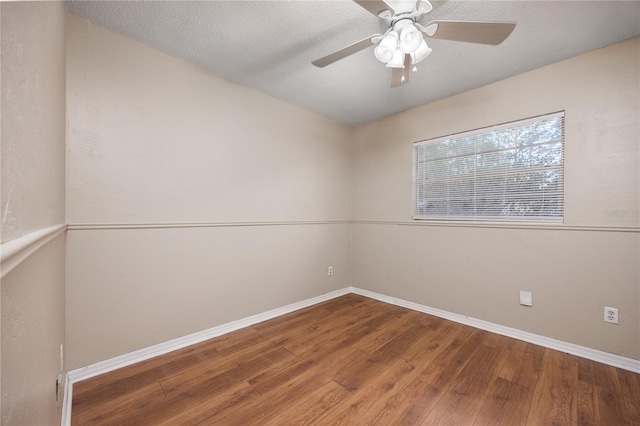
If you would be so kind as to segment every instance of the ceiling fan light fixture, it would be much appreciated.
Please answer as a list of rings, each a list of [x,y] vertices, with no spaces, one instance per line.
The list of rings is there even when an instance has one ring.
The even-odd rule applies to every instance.
[[[413,52],[418,49],[423,39],[422,33],[409,21],[407,24],[403,25],[399,35],[399,46],[405,53],[409,53]]]
[[[421,23],[434,8],[433,0],[352,0],[380,19],[387,29],[381,34],[375,34],[345,47],[322,58],[312,61],[313,66],[323,67],[370,47],[374,47],[374,56],[392,70],[391,88],[396,88],[409,81],[410,70],[417,71],[417,65],[433,52],[425,41],[425,37],[446,40],[497,46],[502,43],[513,32],[516,22],[454,21],[450,20],[432,21],[425,25]],[[449,0],[438,0],[434,2],[437,7]]]
[[[391,68],[404,68],[404,62],[405,54],[402,50],[398,48],[393,52],[393,56],[391,60],[387,62],[386,67]]]
[[[394,52],[397,48],[398,42],[398,33],[394,31],[390,31],[380,42],[378,46],[374,50],[374,54],[377,59],[383,63],[387,63],[393,59]]]
[[[423,39],[417,50],[413,52],[410,53],[412,64],[415,65],[417,64],[426,58],[432,51],[432,49],[428,47],[428,46],[424,40]]]
[[[386,47],[378,45],[374,50],[374,54],[377,60],[381,62],[385,63],[391,60],[393,55],[393,52],[386,48]]]

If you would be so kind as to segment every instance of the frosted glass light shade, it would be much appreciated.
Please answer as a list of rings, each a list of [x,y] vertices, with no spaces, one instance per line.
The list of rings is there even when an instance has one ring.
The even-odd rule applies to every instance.
[[[422,0],[424,1],[420,1],[417,8],[423,11],[423,13],[428,13],[432,11],[433,7],[431,3],[427,0]]]
[[[398,48],[393,52],[393,56],[391,60],[387,62],[387,63],[386,67],[391,68],[404,68],[404,62],[405,54],[402,50]]]
[[[412,64],[414,65],[417,64],[427,57],[432,51],[423,39],[418,48],[416,51],[411,53]]]
[[[381,62],[386,63],[392,59],[393,55],[393,51],[383,46],[379,45],[374,50],[374,54],[376,58],[377,59]]]
[[[374,54],[377,59],[382,62],[386,63],[392,60],[395,49],[396,50],[398,42],[398,33],[394,31],[391,31],[381,40],[379,45],[374,49]]]
[[[399,38],[399,45],[400,49],[406,53],[411,53],[418,49],[420,45],[424,40],[422,34],[413,24],[414,23],[410,23],[402,27],[400,31]]]

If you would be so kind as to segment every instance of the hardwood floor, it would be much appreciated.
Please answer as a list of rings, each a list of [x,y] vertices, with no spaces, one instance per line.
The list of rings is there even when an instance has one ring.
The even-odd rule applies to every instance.
[[[316,424],[327,425],[421,425],[440,424],[463,425],[640,425],[640,375],[356,295],[350,294],[180,350],[75,384],[73,393],[72,424],[125,425],[296,425]]]

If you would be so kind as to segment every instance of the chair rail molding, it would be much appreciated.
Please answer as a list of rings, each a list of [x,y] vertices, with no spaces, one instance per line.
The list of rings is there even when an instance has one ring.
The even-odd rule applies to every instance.
[[[61,224],[41,229],[19,237],[1,244],[0,247],[0,278],[4,278],[9,273],[32,254],[47,243],[55,238],[67,229],[67,224]]]

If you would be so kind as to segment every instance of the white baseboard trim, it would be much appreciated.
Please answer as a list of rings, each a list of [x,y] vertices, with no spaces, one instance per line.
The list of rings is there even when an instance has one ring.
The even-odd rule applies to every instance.
[[[567,353],[640,374],[640,361],[566,342],[458,314],[350,286],[332,292],[228,323],[119,356],[68,372],[66,376],[61,426],[69,426],[71,421],[72,396],[74,383],[179,349],[246,327],[347,294],[353,293],[391,304],[428,314],[473,327]]]
[[[418,311],[494,333],[531,343],[544,347],[567,353],[640,374],[640,361],[598,350],[566,342],[524,331],[446,311],[369,291],[353,287],[350,291],[357,294],[391,304]]]
[[[69,374],[65,374],[64,388],[63,393],[63,401],[61,417],[61,426],[70,426],[71,422],[72,389],[73,385],[70,381]]]

